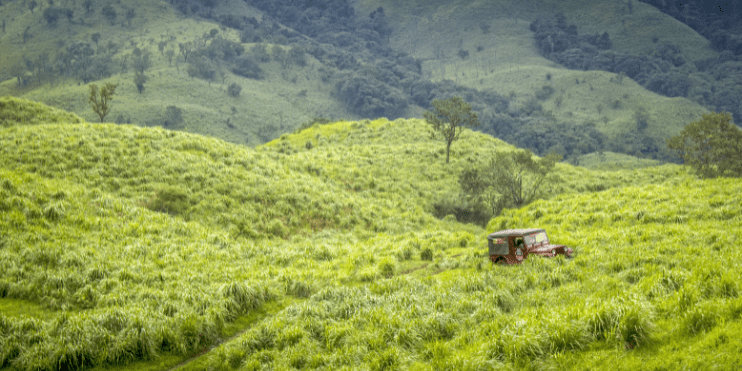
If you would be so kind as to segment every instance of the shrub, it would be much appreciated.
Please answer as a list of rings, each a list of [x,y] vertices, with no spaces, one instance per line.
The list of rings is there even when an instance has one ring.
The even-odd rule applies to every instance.
[[[239,96],[242,89],[242,87],[236,83],[231,83],[228,87],[227,91],[230,96],[235,97]]]
[[[167,186],[161,187],[147,206],[151,210],[166,213],[173,215],[182,215],[187,211],[189,206],[188,199],[188,192],[180,186],[168,185]]]
[[[63,16],[68,17],[66,18],[71,19],[73,15],[73,11],[70,9],[55,7],[52,6],[44,10],[43,15],[44,19],[46,20],[48,24],[55,24],[60,17]]]
[[[427,247],[421,250],[420,256],[421,260],[433,261],[433,252],[431,248],[429,247]]]
[[[306,61],[305,50],[300,46],[293,46],[289,51],[287,56],[287,60],[291,63],[298,66],[302,67],[306,65]]]
[[[213,63],[205,57],[199,58],[193,58],[187,69],[187,73],[188,73],[190,77],[196,77],[201,78],[206,80],[210,80],[214,78],[216,74],[216,69]]]
[[[387,257],[388,258],[383,258],[379,263],[378,268],[381,275],[388,278],[394,276],[395,272],[395,263],[392,259]]]
[[[137,72],[134,77],[133,81],[139,93],[142,94],[145,89],[145,88],[144,84],[148,81],[148,77],[142,73]]]
[[[275,236],[280,237],[285,237],[288,232],[288,230],[281,220],[277,219],[273,219],[266,227],[266,232]]]
[[[101,13],[112,25],[115,21],[117,14],[116,10],[109,4],[102,8]]]
[[[704,178],[713,178],[721,176],[742,177],[742,161],[738,160],[742,157],[742,131],[730,122],[732,117],[726,113],[711,113],[703,116],[700,120],[690,123],[682,130],[680,134],[667,140],[668,149],[675,151],[684,162],[695,170],[697,174]]]
[[[165,114],[164,126],[168,127],[172,127],[177,126],[183,123],[182,111],[183,110],[175,106],[167,106]]]
[[[236,74],[247,78],[256,79],[263,79],[263,72],[253,57],[248,55],[243,55],[235,60],[235,63],[233,67],[232,72]]]
[[[553,94],[554,90],[550,85],[544,85],[541,90],[537,91],[535,95],[537,99],[541,100],[545,100],[547,99]],[[550,79],[551,74],[547,74],[547,79]]]

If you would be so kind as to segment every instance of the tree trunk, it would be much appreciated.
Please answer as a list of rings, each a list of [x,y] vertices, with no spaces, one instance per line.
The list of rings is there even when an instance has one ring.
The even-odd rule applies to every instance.
[[[446,157],[446,164],[450,163],[449,162],[449,155],[450,149],[452,142],[450,141],[447,142]]]

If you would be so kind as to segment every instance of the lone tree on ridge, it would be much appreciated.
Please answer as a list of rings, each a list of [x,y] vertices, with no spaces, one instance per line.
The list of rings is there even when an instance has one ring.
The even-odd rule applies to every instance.
[[[118,84],[106,83],[99,91],[99,87],[95,84],[91,84],[90,87],[89,103],[94,112],[100,117],[100,122],[103,122],[104,117],[108,114],[111,108],[110,101],[113,100],[113,95]]]
[[[480,124],[477,114],[473,112],[470,105],[459,97],[453,97],[442,101],[438,100],[433,100],[432,104],[434,108],[434,112],[426,111],[424,115],[425,120],[432,126],[435,131],[439,132],[446,142],[446,164],[449,164],[449,156],[451,144],[458,139],[465,127],[478,127]],[[431,137],[435,137],[434,133]]]

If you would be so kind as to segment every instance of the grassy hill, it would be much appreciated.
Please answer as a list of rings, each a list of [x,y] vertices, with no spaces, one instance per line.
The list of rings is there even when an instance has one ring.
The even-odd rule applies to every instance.
[[[513,150],[509,145],[479,133],[467,132],[454,144],[450,165],[444,165],[444,143],[431,140],[422,120],[344,121],[312,127],[253,149],[194,134],[128,125],[92,124],[41,104],[3,97],[0,110],[0,367],[23,370],[76,368],[164,370],[205,351],[184,369],[332,368],[339,369],[529,369],[534,365],[564,369],[696,368],[712,363],[731,369],[739,367],[740,287],[739,225],[742,206],[740,183],[730,179],[696,180],[677,165],[601,172],[559,163],[551,195],[520,210],[507,210],[484,228],[430,215],[435,201],[458,196],[457,175],[464,165],[483,160],[491,150]],[[485,235],[500,228],[546,227],[552,241],[573,247],[578,253],[574,260],[529,258],[522,266],[491,266],[486,255]]]
[[[10,79],[9,71],[13,65],[24,64],[24,58],[33,59],[46,51],[53,59],[61,49],[79,40],[92,45],[91,34],[100,33],[99,54],[110,55],[114,62],[114,74],[109,78],[89,82],[101,85],[109,82],[119,84],[111,113],[106,118],[107,122],[135,122],[142,126],[164,126],[166,107],[175,106],[183,110],[183,123],[168,128],[213,136],[232,142],[254,146],[272,139],[275,132],[288,132],[316,116],[332,118],[352,117],[343,104],[330,97],[334,86],[322,81],[318,68],[319,63],[307,55],[307,66],[287,71],[281,68],[279,62],[271,61],[261,64],[266,78],[259,80],[245,78],[227,71],[226,79],[215,78],[211,81],[189,77],[179,52],[179,43],[206,42],[204,35],[216,28],[225,39],[239,42],[238,31],[221,26],[217,23],[197,17],[185,17],[165,1],[141,1],[121,3],[107,1],[95,2],[88,13],[81,4],[69,4],[75,15],[71,23],[62,18],[55,25],[47,24],[42,15],[48,4],[43,3],[32,14],[25,2],[17,1],[3,5],[3,13],[7,20],[7,32],[0,36],[0,64],[7,80],[0,82],[0,96],[11,95],[38,101],[75,113],[89,121],[98,121],[87,103],[88,87],[77,79],[65,77],[43,80],[40,85],[33,80],[26,86],[17,86],[16,79]],[[133,82],[132,53],[135,47],[152,53],[152,67],[145,72],[149,79],[141,95]],[[101,14],[101,8],[111,3],[119,13],[116,23],[112,24]],[[235,82],[243,88],[238,98],[227,94],[227,85]],[[254,16],[259,14],[247,7],[231,4],[241,15]],[[122,13],[131,7],[137,13],[129,26]],[[23,44],[21,35],[27,26],[32,36]],[[172,49],[176,55],[171,62],[165,53]],[[158,51],[158,43],[167,42],[163,52]],[[247,43],[243,46],[248,50],[255,44]],[[128,65],[125,71],[121,69],[122,63]],[[110,42],[115,48],[107,49]],[[226,6],[222,4],[216,11]]]
[[[380,6],[384,7],[394,29],[390,43],[395,50],[408,53],[421,61],[426,76],[433,81],[453,80],[459,85],[511,96],[510,111],[520,112],[547,85],[554,93],[540,101],[549,126],[560,122],[593,124],[613,142],[624,142],[623,135],[636,129],[635,111],[646,110],[648,117],[647,136],[669,137],[708,111],[703,107],[684,98],[669,99],[647,91],[629,79],[618,82],[616,75],[598,71],[574,71],[565,69],[537,54],[528,24],[536,17],[560,11],[584,33],[609,32],[616,51],[650,53],[654,47],[653,36],[659,36],[662,41],[681,41],[682,52],[688,61],[716,57],[706,40],[690,29],[646,4],[635,2],[630,15],[626,3],[592,2],[574,0],[531,3],[504,1],[452,1],[398,3],[379,0],[365,0],[355,4],[358,14],[367,14]],[[228,40],[239,41],[238,31],[197,16],[184,16],[165,1],[138,1],[122,4],[111,2],[119,14],[112,25],[100,12],[109,2],[96,2],[88,13],[80,3],[70,5],[74,12],[72,22],[62,19],[54,25],[47,25],[42,15],[48,4],[42,4],[32,13],[25,2],[15,1],[2,6],[9,19],[6,33],[0,36],[0,65],[6,69],[47,52],[53,57],[57,51],[79,40],[92,45],[91,34],[102,34],[98,47],[115,61],[114,76],[94,83],[119,83],[113,110],[105,121],[134,122],[142,126],[165,125],[167,106],[183,109],[183,121],[167,128],[213,136],[231,142],[255,146],[292,131],[315,116],[334,119],[360,119],[337,97],[333,80],[324,75],[322,63],[307,54],[307,66],[284,69],[275,61],[260,63],[266,78],[259,80],[249,79],[227,72],[223,81],[217,77],[210,81],[189,77],[179,52],[179,43],[205,43],[212,28]],[[0,95],[12,95],[42,102],[72,112],[92,122],[96,119],[86,102],[88,88],[77,79],[57,78],[19,87],[13,78],[0,83]],[[139,94],[133,82],[132,53],[135,47],[152,53],[153,65],[146,73],[149,78],[143,94]],[[240,1],[220,2],[213,10],[213,16],[228,15],[262,18],[262,13]],[[227,85],[237,82],[243,89],[239,97],[227,95]],[[423,109],[411,104],[405,117],[421,117]],[[136,15],[129,26],[123,14],[127,8],[135,9]],[[174,51],[175,57],[171,63],[165,53],[168,49]],[[465,60],[457,55],[462,50],[470,53]],[[26,28],[31,36],[24,43],[22,36]],[[167,42],[162,53],[157,49],[160,42]],[[243,43],[248,52],[254,43]],[[268,49],[286,46],[265,44]],[[125,71],[119,66],[129,63]]]
[[[711,48],[708,41],[693,30],[649,5],[634,1],[631,15],[625,2],[600,2],[580,0],[535,2],[470,0],[448,1],[407,1],[403,3],[383,0],[363,0],[357,5],[361,12],[369,12],[380,6],[384,7],[395,29],[391,46],[423,60],[423,68],[433,81],[452,80],[459,84],[482,91],[493,90],[505,96],[515,93],[510,108],[518,110],[546,85],[554,91],[543,103],[544,111],[558,122],[594,123],[600,131],[612,138],[636,129],[635,111],[645,109],[650,117],[647,134],[667,137],[677,134],[685,124],[694,121],[708,111],[697,103],[683,98],[668,98],[648,91],[629,79],[618,80],[618,76],[609,72],[568,70],[541,56],[534,45],[530,22],[538,17],[563,12],[568,22],[577,26],[580,34],[609,33],[616,51],[649,55],[660,41],[679,43],[684,57],[691,62],[719,56]],[[458,54],[460,50],[468,52],[468,58],[462,59]]]

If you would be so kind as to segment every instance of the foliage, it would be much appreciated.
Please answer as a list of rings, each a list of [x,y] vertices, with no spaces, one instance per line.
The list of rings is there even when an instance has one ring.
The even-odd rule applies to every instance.
[[[183,113],[182,109],[176,106],[167,106],[165,113],[165,118],[163,126],[168,127],[177,127],[183,123],[183,119],[182,114]]]
[[[101,9],[101,14],[112,24],[116,21],[117,13],[115,9],[111,4],[108,4]]]
[[[227,91],[230,96],[235,97],[239,96],[242,89],[242,87],[236,83],[231,83],[228,87]]]
[[[396,118],[402,116],[407,107],[408,103],[404,96],[400,90],[380,80],[373,75],[375,71],[363,71],[363,73],[358,73],[344,72],[338,75],[336,86],[337,96],[356,113],[365,117],[369,117],[373,118],[377,117]]]
[[[151,59],[152,53],[148,50],[142,51],[136,48],[134,54],[132,62],[134,69],[137,73],[144,74],[152,65]]]
[[[140,95],[141,94],[142,94],[145,89],[145,88],[144,84],[148,81],[148,77],[142,73],[138,72],[134,75],[133,81]]]
[[[187,70],[189,77],[196,77],[201,78],[207,80],[212,80],[216,75],[216,65],[204,56],[198,57],[199,56],[194,56],[189,63]]]
[[[257,80],[262,79],[264,75],[263,71],[253,57],[248,55],[243,55],[235,60],[234,68],[232,68],[232,72],[238,75],[248,78]]]
[[[704,178],[713,178],[721,176],[732,177],[742,177],[742,131],[730,122],[731,115],[723,113],[711,113],[705,115],[699,120],[688,124],[678,135],[667,140],[667,146],[681,157],[686,165],[690,165],[698,175]]]
[[[459,97],[454,97],[444,101],[434,100],[432,104],[434,108],[434,112],[425,112],[424,115],[426,122],[431,125],[433,130],[439,133],[443,138],[446,143],[446,163],[449,163],[449,155],[452,142],[458,139],[465,127],[472,128],[479,126],[480,124],[477,114],[473,112],[471,106]]]
[[[732,247],[740,236],[740,183],[730,179],[695,180],[676,165],[601,173],[559,163],[555,194],[519,209],[505,210],[485,228],[430,216],[434,201],[461,191],[455,181],[465,164],[484,164],[483,155],[494,146],[505,153],[514,149],[497,139],[469,131],[462,133],[451,167],[442,164],[443,149],[434,149],[421,120],[340,122],[313,126],[254,149],[214,139],[155,128],[98,124],[51,124],[38,117],[0,128],[0,363],[15,369],[168,367],[210,348],[191,367],[217,370],[243,367],[355,369],[370,368],[529,369],[535,365],[550,369],[671,367],[701,368],[710,363],[734,369],[740,328],[740,252]],[[494,230],[536,225],[547,229],[551,243],[566,244],[578,251],[575,260],[530,258],[515,268],[490,264],[484,236]],[[23,117],[28,111],[50,116],[53,110],[16,99],[11,117]],[[692,361],[676,351],[679,345],[696,355]],[[317,143],[310,151],[302,148],[308,139]]]
[[[70,9],[59,7],[50,6],[44,10],[43,14],[43,18],[46,20],[47,24],[55,25],[59,18],[64,16],[68,19],[71,19],[73,15],[73,11]]]
[[[519,208],[530,203],[539,198],[543,197],[543,187],[553,188],[554,184],[543,184],[554,180],[549,180],[549,175],[554,171],[556,162],[562,159],[559,155],[552,154],[536,161],[529,150],[506,151],[508,152],[495,151],[486,166],[479,168],[470,168],[460,173],[459,182],[463,192],[471,198],[479,202],[483,202],[488,205],[493,215],[497,215],[504,208]]]
[[[113,98],[117,84],[106,83],[101,89],[95,84],[90,84],[90,93],[88,98],[88,102],[93,110],[99,117],[102,123],[104,118],[111,110],[111,101]]]
[[[702,63],[689,63],[683,54],[680,46],[674,43],[664,42],[657,44],[650,55],[643,55],[623,53],[610,50],[610,40],[606,34],[599,36],[579,35],[575,25],[567,25],[565,16],[557,14],[553,19],[540,18],[531,22],[531,30],[535,32],[537,46],[542,55],[569,68],[579,70],[602,70],[624,75],[636,81],[649,90],[670,97],[685,97],[704,105],[731,112],[735,120],[742,121],[739,95],[734,86],[740,85],[737,72],[730,71],[730,64],[736,63],[726,58],[720,58]],[[710,79],[709,74],[716,75],[716,80]],[[660,7],[666,8],[666,4]]]

